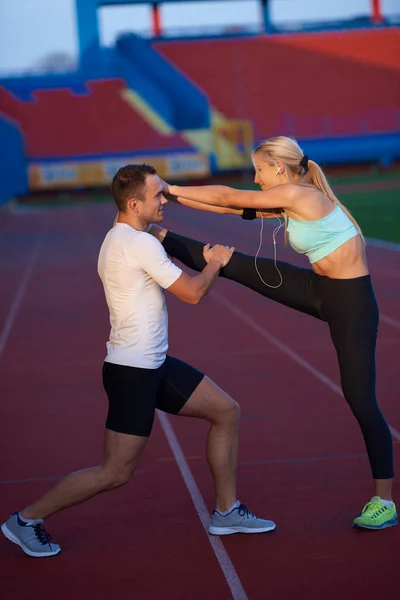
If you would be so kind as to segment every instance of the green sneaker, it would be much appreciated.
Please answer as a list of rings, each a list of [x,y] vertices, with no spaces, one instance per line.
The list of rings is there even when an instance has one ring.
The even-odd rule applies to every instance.
[[[360,516],[354,519],[353,524],[354,528],[371,529],[373,530],[378,529],[383,529],[398,524],[398,520],[397,516],[396,507],[394,503],[392,509],[383,503],[380,497],[374,496],[364,507]]]

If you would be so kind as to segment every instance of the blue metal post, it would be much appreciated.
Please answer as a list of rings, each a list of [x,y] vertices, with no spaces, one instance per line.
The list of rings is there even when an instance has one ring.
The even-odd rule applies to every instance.
[[[261,0],[263,14],[264,20],[264,30],[266,34],[270,34],[273,33],[273,29],[270,17],[270,0]]]
[[[79,54],[79,60],[81,68],[88,68],[98,66],[100,56],[100,41],[97,14],[97,10],[99,2],[96,0],[75,0],[76,4],[77,26],[78,32]]]

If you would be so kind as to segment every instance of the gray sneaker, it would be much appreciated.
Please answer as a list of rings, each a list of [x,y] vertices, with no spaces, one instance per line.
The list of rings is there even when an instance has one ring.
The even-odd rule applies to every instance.
[[[245,505],[238,502],[236,507],[231,510],[227,515],[223,515],[216,510],[213,510],[210,525],[208,530],[210,534],[222,536],[237,533],[262,533],[274,530],[277,526],[273,521],[261,519],[249,511]]]
[[[51,537],[42,526],[43,520],[39,519],[35,520],[32,524],[26,524],[20,518],[17,511],[4,523],[1,526],[1,530],[6,538],[12,542],[20,546],[24,552],[30,556],[37,557],[45,557],[57,555],[61,550],[60,546],[54,543],[50,543]]]

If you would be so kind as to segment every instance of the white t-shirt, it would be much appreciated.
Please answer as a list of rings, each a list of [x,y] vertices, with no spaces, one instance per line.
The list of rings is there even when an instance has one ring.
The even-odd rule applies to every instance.
[[[117,223],[107,234],[100,250],[98,261],[98,272],[103,284],[107,303],[110,313],[111,332],[107,346],[107,354],[105,361],[120,365],[154,369],[159,367],[165,360],[168,347],[168,317],[165,300],[162,288],[169,288],[179,277],[183,271],[170,261],[161,243],[149,233],[136,230],[127,224]]]

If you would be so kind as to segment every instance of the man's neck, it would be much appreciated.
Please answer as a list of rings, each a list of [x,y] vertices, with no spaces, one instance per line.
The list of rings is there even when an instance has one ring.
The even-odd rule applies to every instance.
[[[133,228],[138,231],[147,231],[149,224],[150,223],[145,222],[141,219],[137,218],[136,217],[132,215],[128,215],[120,212],[118,218],[117,223],[122,223],[127,224]]]

